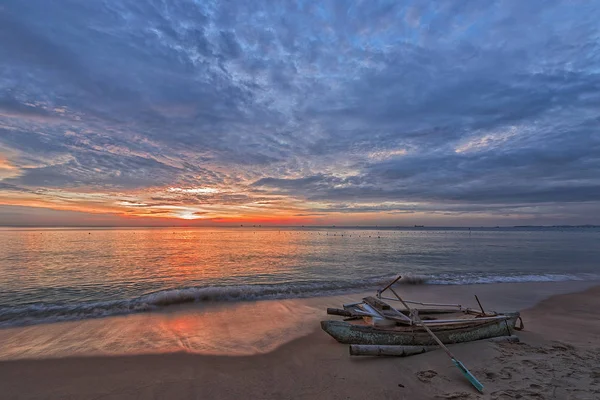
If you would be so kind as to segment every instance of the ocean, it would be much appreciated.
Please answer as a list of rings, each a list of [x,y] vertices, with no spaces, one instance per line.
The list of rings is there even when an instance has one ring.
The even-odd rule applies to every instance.
[[[212,303],[322,296],[358,291],[382,285],[398,274],[411,277],[403,282],[436,285],[479,284],[506,282],[583,281],[600,279],[600,228],[498,228],[494,229],[438,228],[393,229],[373,228],[292,228],[241,227],[237,228],[123,228],[50,229],[0,228],[0,326],[8,327],[163,310],[173,305],[188,303]]]

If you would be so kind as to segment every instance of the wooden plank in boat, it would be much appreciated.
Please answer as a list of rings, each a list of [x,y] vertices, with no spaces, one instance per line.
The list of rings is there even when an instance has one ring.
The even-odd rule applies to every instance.
[[[327,314],[331,315],[335,315],[347,317],[358,318],[365,316],[371,316],[373,315],[362,311],[358,309],[353,309],[349,310],[347,309],[327,308]]]
[[[391,310],[392,308],[390,305],[382,301],[381,300],[371,296],[363,298],[364,302],[379,310]]]
[[[376,298],[372,297],[367,297],[363,299],[366,305],[368,305],[374,309],[379,313],[385,318],[389,319],[406,324],[412,325],[412,321],[409,317],[402,313],[397,310],[388,304]]]
[[[376,309],[366,303],[362,303],[359,307],[372,314],[372,316],[363,318],[366,322],[375,327],[381,328],[385,328],[395,326],[395,321],[390,318],[386,318],[382,313],[382,311]]]
[[[392,314],[390,311],[386,311],[378,310],[366,303],[362,303],[359,307],[364,311],[372,314],[372,316],[376,316],[381,319],[385,319],[389,320],[408,325],[412,325],[412,320],[404,315],[400,313],[396,314]]]
[[[476,323],[492,321],[501,320],[505,320],[510,318],[510,316],[498,315],[499,316],[488,317],[476,318],[466,319],[432,320],[426,320],[421,322],[428,325],[439,324],[451,324],[449,325],[456,324],[458,325],[463,324],[472,324]]]

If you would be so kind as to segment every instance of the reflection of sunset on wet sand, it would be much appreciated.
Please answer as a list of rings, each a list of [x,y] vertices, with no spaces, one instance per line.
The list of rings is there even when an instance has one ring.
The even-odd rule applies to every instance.
[[[209,304],[205,306],[181,306],[166,312],[93,320],[57,323],[49,326],[35,326],[27,328],[12,328],[0,330],[0,359],[43,358],[102,355],[143,354],[181,352],[221,355],[249,355],[269,352],[283,344],[310,333],[322,314],[322,309],[298,301],[287,300],[276,302],[269,301],[233,304]]]

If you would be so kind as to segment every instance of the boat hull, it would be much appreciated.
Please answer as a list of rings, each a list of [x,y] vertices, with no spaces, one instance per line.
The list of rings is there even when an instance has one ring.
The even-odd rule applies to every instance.
[[[424,329],[417,326],[388,328],[379,328],[371,326],[353,324],[341,321],[328,320],[321,322],[321,328],[339,342],[346,344],[387,345],[407,345],[418,346],[435,345],[436,343]],[[491,321],[479,322],[475,319],[471,322],[452,325],[428,326],[443,343],[448,344],[466,342],[502,336],[512,335],[520,313],[514,313],[506,314],[506,319]]]

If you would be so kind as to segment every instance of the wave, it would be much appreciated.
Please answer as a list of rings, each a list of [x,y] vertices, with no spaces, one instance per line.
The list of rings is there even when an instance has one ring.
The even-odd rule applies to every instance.
[[[300,282],[273,284],[263,284],[220,286],[190,287],[164,290],[140,296],[132,299],[68,304],[56,304],[42,303],[11,307],[0,307],[0,327],[28,325],[42,323],[77,320],[143,312],[157,310],[164,307],[189,303],[214,302],[227,302],[308,297],[345,292],[357,289],[382,286],[389,282],[394,278],[387,275],[369,278],[344,281],[312,282]]]
[[[408,275],[401,276],[403,277],[399,280],[399,283],[403,284],[416,285],[421,285],[429,283],[430,279],[428,276],[422,275],[416,275],[408,274]]]
[[[249,301],[258,300],[312,297],[382,287],[396,277],[387,275],[362,279],[339,281],[292,282],[275,284],[258,284],[223,286],[192,287],[162,290],[130,299],[69,304],[57,304],[41,303],[10,307],[0,306],[0,327],[19,326],[53,322],[77,320],[143,312],[158,310],[169,306],[190,303]],[[590,274],[549,274],[503,275],[451,274],[437,274],[433,276],[410,274],[404,274],[399,284],[418,285],[461,285],[515,282],[545,282],[599,280],[600,275]]]
[[[504,283],[546,282],[578,281],[593,280],[600,280],[600,275],[594,274],[537,274],[515,275],[467,275],[445,274],[436,277],[436,279],[429,279],[427,283],[438,285],[462,285],[481,284]]]

